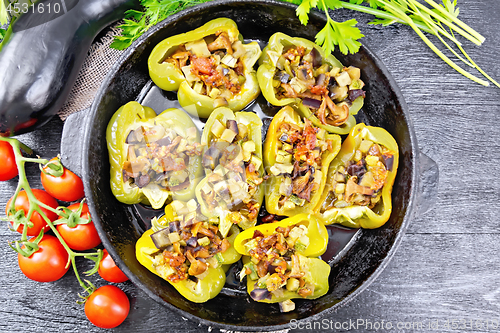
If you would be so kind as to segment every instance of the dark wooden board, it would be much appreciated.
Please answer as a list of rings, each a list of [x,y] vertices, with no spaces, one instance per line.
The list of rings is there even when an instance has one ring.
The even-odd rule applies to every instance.
[[[339,21],[355,18],[366,37],[362,41],[381,58],[396,80],[408,104],[421,150],[439,165],[439,189],[433,208],[425,214],[414,218],[393,259],[372,285],[351,302],[336,312],[323,316],[317,327],[342,332],[358,332],[375,331],[376,323],[386,325],[377,331],[410,332],[495,332],[500,325],[500,276],[496,273],[500,262],[500,230],[498,221],[500,184],[498,178],[500,155],[500,89],[493,87],[485,88],[466,79],[445,64],[407,27],[396,25],[390,27],[368,26],[371,16],[339,9],[333,16]],[[87,321],[82,306],[75,304],[81,290],[71,271],[58,282],[41,284],[27,279],[18,268],[16,255],[6,243],[16,237],[5,225],[0,231],[0,332],[32,331],[37,332],[102,332]],[[461,19],[486,37],[486,43],[479,48],[467,42],[466,48],[473,59],[493,77],[500,79],[500,28],[497,21],[500,16],[500,0],[463,0],[459,2]],[[208,332],[211,328],[189,321],[157,304],[131,283],[120,284],[130,298],[132,307],[129,317],[115,332]],[[37,154],[47,158],[59,154],[63,122],[54,118],[43,129],[20,137],[21,141],[34,148]],[[6,202],[15,189],[16,180],[0,183],[0,211],[4,211]],[[40,187],[38,166],[29,165],[28,175],[33,187]],[[105,284],[101,278],[90,277],[97,286]],[[79,261],[80,271],[89,268],[87,262]],[[399,322],[403,329],[396,329]],[[312,331],[304,327],[300,331]]]

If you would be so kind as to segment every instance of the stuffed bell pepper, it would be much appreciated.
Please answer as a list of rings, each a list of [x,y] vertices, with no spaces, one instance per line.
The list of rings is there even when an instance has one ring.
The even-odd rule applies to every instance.
[[[244,255],[244,265],[240,274],[240,280],[247,276],[247,293],[256,301],[270,303],[280,303],[281,312],[286,312],[294,310],[295,306],[291,298],[314,299],[326,294],[329,288],[329,282],[330,266],[322,260],[314,257],[321,256],[326,250],[328,239],[327,230],[321,221],[313,215],[300,214],[277,222],[257,226],[244,231],[236,237],[235,244],[237,251]]]
[[[167,91],[177,91],[179,104],[191,114],[206,119],[216,107],[227,106],[233,110],[241,110],[258,96],[260,92],[255,72],[253,68],[261,54],[260,46],[255,42],[244,44],[241,39],[236,23],[231,19],[223,18],[217,18],[194,30],[186,33],[169,37],[158,44],[151,53],[148,62],[150,76],[156,85]]]
[[[154,219],[150,230],[146,231],[136,243],[136,257],[141,264],[157,275],[171,283],[182,296],[191,301],[198,303],[204,302],[216,296],[224,286],[226,277],[224,266],[231,264],[239,260],[241,256],[234,248],[234,242],[240,230],[236,227],[231,229],[227,238],[222,237],[217,226],[211,223],[208,218],[201,214],[200,208],[195,199],[185,202],[175,200],[165,208],[165,215],[158,220]]]
[[[193,122],[187,114],[179,109],[168,109],[158,115],[150,107],[144,107],[136,102],[130,102],[120,108],[113,116],[108,125],[106,136],[111,168],[111,189],[116,198],[121,202],[128,204],[144,203],[150,205],[155,209],[161,208],[170,196],[180,200],[189,200],[195,196],[195,188],[203,173],[201,162],[202,147],[199,143],[200,137],[199,133]]]
[[[220,220],[219,228],[224,238],[232,225],[235,224],[244,230],[256,224],[258,213],[262,204],[264,193],[263,184],[264,170],[262,160],[262,121],[254,112],[239,112],[233,113],[230,109],[222,107],[214,110],[207,121],[203,131],[201,142],[205,149],[202,158],[202,164],[206,172],[206,177],[196,186],[196,195],[202,211],[206,216]]]
[[[339,134],[347,134],[356,123],[353,116],[359,111],[363,104],[365,94],[362,89],[364,84],[360,77],[360,69],[352,66],[346,68],[332,55],[326,56],[323,50],[313,42],[302,38],[294,38],[281,33],[275,33],[270,39],[261,56],[257,73],[258,80],[262,93],[269,103],[278,106],[285,106],[293,103],[298,105],[299,111],[315,125],[325,129],[329,132]]]
[[[326,185],[322,197],[315,210],[321,214],[326,224],[339,223],[349,227],[376,228],[380,227],[389,219],[392,209],[391,193],[398,166],[399,155],[398,146],[394,138],[384,129],[377,127],[371,127],[361,123],[354,127],[344,142],[339,153],[330,166]]]
[[[315,208],[321,197],[325,184],[329,165],[340,149],[341,145],[341,138],[335,134],[328,134],[325,129],[316,127],[307,119],[302,120],[301,116],[289,106],[284,106],[274,117],[269,127],[264,145],[264,164],[269,176],[266,182],[266,209],[269,213],[284,216],[291,216],[301,213],[310,213]]]

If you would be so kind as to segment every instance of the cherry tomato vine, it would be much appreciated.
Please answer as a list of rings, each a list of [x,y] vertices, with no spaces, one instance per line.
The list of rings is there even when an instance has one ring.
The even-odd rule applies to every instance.
[[[99,265],[103,257],[103,251],[100,249],[90,252],[80,252],[72,250],[67,243],[58,230],[56,225],[66,224],[70,227],[80,224],[84,225],[92,222],[89,214],[82,214],[82,210],[84,206],[84,199],[79,203],[79,207],[73,210],[63,207],[53,207],[45,203],[35,195],[34,191],[30,186],[26,175],[25,166],[26,163],[36,163],[40,165],[42,169],[47,168],[59,170],[61,175],[63,170],[59,160],[49,160],[38,157],[34,158],[23,156],[21,149],[25,151],[28,155],[32,153],[31,149],[26,146],[16,139],[10,138],[0,137],[0,142],[6,142],[12,147],[19,178],[16,190],[13,195],[6,208],[7,216],[0,219],[12,222],[11,229],[14,231],[21,230],[21,236],[19,240],[9,242],[9,246],[21,256],[25,258],[28,258],[40,249],[39,244],[44,237],[44,227],[36,237],[28,238],[28,229],[34,226],[31,220],[34,214],[37,212],[53,233],[64,249],[67,253],[67,257],[66,270],[71,265],[79,283],[87,295],[79,295],[83,300],[78,303],[83,303],[96,290],[95,286],[88,280],[82,279],[76,265],[76,258],[81,257],[88,259],[94,262],[94,267],[83,273],[87,276],[91,276],[98,271]],[[29,207],[27,213],[23,210],[16,210],[16,200],[23,190],[29,202]],[[47,215],[52,215],[54,214],[58,216],[52,220]]]
[[[94,267],[83,274],[90,276],[98,272],[105,280],[117,283],[129,280],[115,264],[107,252],[96,248],[101,242],[91,218],[84,197],[83,183],[79,177],[62,165],[59,156],[50,160],[23,156],[21,149],[29,155],[33,154],[32,150],[15,138],[0,137],[0,154],[4,163],[0,167],[0,181],[8,180],[18,176],[18,183],[14,194],[7,203],[6,216],[0,219],[9,222],[11,230],[21,233],[20,239],[9,242],[9,246],[18,253],[18,263],[21,270],[26,277],[39,282],[53,282],[64,276],[71,266],[78,281],[85,293],[80,296],[79,304],[85,303],[85,313],[89,321],[98,327],[112,328],[121,324],[128,315],[130,304],[126,294],[116,286],[108,285],[97,289],[88,279],[82,279],[76,265],[76,258],[81,257],[94,262]],[[31,188],[26,175],[25,163],[37,163],[41,171],[40,177],[44,190]],[[56,199],[69,203],[81,200],[66,207],[59,205]],[[50,230],[53,232],[54,236],[44,233]]]

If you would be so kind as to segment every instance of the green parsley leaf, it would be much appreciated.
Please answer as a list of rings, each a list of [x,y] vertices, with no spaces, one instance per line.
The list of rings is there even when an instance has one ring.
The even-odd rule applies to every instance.
[[[365,2],[365,3],[369,3],[370,7],[374,9],[376,9],[381,6],[380,5],[378,1],[379,0],[349,0],[349,2],[353,4],[360,5]]]
[[[328,22],[321,31],[316,34],[315,39],[316,44],[322,46],[323,50],[328,54],[332,53],[334,49],[335,41],[332,32],[332,28],[329,22]]]
[[[141,19],[144,13],[140,11],[134,10],[129,10],[125,12],[127,18],[132,19],[138,21]]]
[[[308,21],[308,15],[310,11],[310,9],[317,6],[317,4],[318,0],[303,0],[296,10],[297,15],[300,21],[303,25],[307,25]]]
[[[323,0],[321,3],[321,7],[320,9],[326,12],[330,9],[334,10],[336,9],[343,8],[343,4],[342,1],[338,0]],[[326,6],[326,9],[323,5],[323,2]]]
[[[358,51],[361,44],[356,40],[365,36],[355,27],[357,21],[353,19],[345,22],[340,23],[332,20],[329,14],[329,9],[343,8],[343,2],[340,0],[302,0],[301,4],[297,8],[296,13],[300,21],[303,25],[307,25],[309,16],[310,9],[315,7],[325,12],[327,19],[327,23],[322,30],[317,33],[316,38],[316,43],[323,48],[326,54],[329,54],[334,51],[336,45],[338,45],[341,52],[345,54],[349,52],[354,53]]]
[[[368,0],[369,4],[371,8],[376,9],[380,7],[381,6],[379,2],[376,0]]]
[[[10,16],[5,6],[5,2],[4,0],[0,0],[0,26],[8,23]]]
[[[140,0],[144,11],[130,10],[125,13],[124,23],[118,27],[122,29],[121,36],[116,36],[110,47],[117,49],[122,50],[128,47],[151,27],[170,16],[187,8],[210,1],[211,0]]]
[[[124,36],[115,36],[114,40],[113,41],[110,46],[112,48],[119,50],[123,50],[130,46],[131,45],[133,41],[132,38]]]
[[[343,54],[351,53],[355,53],[360,49],[361,43],[357,41],[364,36],[357,27],[355,27],[358,22],[354,19],[352,19],[347,21],[338,23],[333,21],[331,22],[336,24],[331,24],[336,36],[336,45],[338,45],[340,50]]]
[[[453,2],[449,0],[443,0],[443,4],[440,4],[439,7],[444,8],[446,12],[447,12],[454,17],[457,18],[459,14],[459,9],[460,8],[456,7],[457,3],[457,0],[453,1]],[[440,12],[436,9],[431,10],[439,14]]]

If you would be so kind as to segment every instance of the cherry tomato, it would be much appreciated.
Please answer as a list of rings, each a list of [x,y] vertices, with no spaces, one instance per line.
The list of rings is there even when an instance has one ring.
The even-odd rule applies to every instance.
[[[68,226],[67,224],[60,224],[56,227],[58,231],[67,244],[70,248],[75,250],[80,251],[88,250],[97,246],[102,242],[92,221],[87,224],[79,224],[73,228]],[[90,219],[90,214],[88,209],[88,205],[84,202],[80,216],[81,217],[86,219]],[[67,208],[73,211],[77,211],[81,203],[75,203]],[[59,219],[63,219],[60,216]]]
[[[109,282],[115,283],[119,283],[127,281],[128,277],[119,269],[112,258],[109,254],[107,250],[103,250],[103,258],[99,265],[98,272],[101,277],[105,280]]]
[[[127,318],[130,308],[130,302],[126,294],[122,290],[115,286],[111,285],[106,285],[95,290],[87,300],[85,304],[85,313],[90,322],[96,326],[102,328],[114,328],[121,324]]]
[[[55,198],[62,201],[70,202],[82,199],[84,196],[84,189],[82,180],[78,176],[68,169],[64,168],[63,174],[58,177],[47,174],[42,171],[41,174],[41,181],[43,186],[45,190]],[[57,157],[50,160],[53,161],[57,160]],[[46,170],[49,168],[46,166],[42,169]]]
[[[35,226],[28,228],[27,235],[32,236],[38,236],[42,228],[46,233],[50,228],[46,222],[40,215],[38,212],[34,212],[30,220]],[[50,195],[46,192],[42,190],[36,189],[32,189],[33,194],[38,200],[51,207],[55,209],[58,205],[57,201]],[[20,210],[24,211],[25,215],[28,213],[30,205],[26,192],[24,190],[19,193],[15,203],[15,207],[16,211]],[[48,217],[50,221],[54,221],[58,218],[57,214],[44,208],[41,208],[42,212]],[[9,210],[13,197],[7,202],[6,211],[6,215],[9,216]],[[24,226],[22,225],[17,228],[17,231],[22,234]]]
[[[68,253],[60,242],[56,237],[49,235],[44,235],[38,244],[39,245],[39,249],[29,257],[25,257],[18,253],[18,263],[21,270],[26,277],[35,281],[42,282],[51,282],[60,279],[68,270],[70,266],[66,267],[68,260]]]
[[[4,141],[0,141],[0,161],[2,161],[0,167],[0,181],[5,181],[13,178],[18,175],[18,171],[15,159],[15,155],[14,151],[12,147],[8,142]]]

